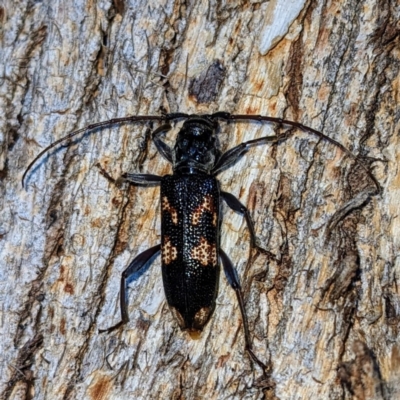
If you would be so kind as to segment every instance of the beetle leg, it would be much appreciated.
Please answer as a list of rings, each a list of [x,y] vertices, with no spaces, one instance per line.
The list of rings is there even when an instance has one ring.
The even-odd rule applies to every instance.
[[[161,155],[165,158],[171,163],[173,163],[173,152],[172,150],[160,137],[163,133],[168,131],[173,128],[172,127],[169,123],[166,123],[161,126],[155,130],[152,134],[152,139],[157,148],[157,149]]]
[[[270,368],[261,361],[258,358],[253,351],[250,336],[247,317],[245,309],[243,296],[241,287],[238,275],[236,270],[231,261],[225,252],[221,248],[219,253],[223,266],[225,274],[229,284],[235,292],[238,300],[240,311],[242,316],[244,332],[245,340],[245,346],[246,350],[249,354],[253,361],[258,364],[261,369],[262,369],[264,374],[269,371]]]
[[[151,174],[141,174],[125,173],[117,180],[120,181],[127,181],[134,184],[147,186],[154,185],[158,185],[161,183],[162,177],[157,175]]]
[[[263,253],[267,251],[261,247],[258,243],[257,238],[255,234],[254,225],[252,220],[248,209],[232,194],[227,192],[221,191],[221,195],[224,200],[229,207],[234,211],[244,216],[250,233],[250,244],[252,248],[256,248]]]
[[[221,171],[230,167],[246,154],[252,146],[264,144],[269,143],[274,143],[279,142],[285,140],[288,136],[288,134],[283,134],[279,136],[274,135],[272,136],[267,136],[259,138],[244,142],[233,148],[223,153],[216,163],[211,173],[215,176],[221,172]]]
[[[151,174],[140,174],[124,173],[121,177],[116,180],[109,175],[107,171],[103,169],[99,163],[97,163],[96,166],[100,171],[103,176],[112,183],[118,185],[122,182],[125,181],[139,185],[148,186],[154,185],[158,185],[161,183],[162,177],[157,175]]]
[[[122,274],[121,278],[120,293],[120,299],[121,321],[115,325],[107,329],[99,330],[99,332],[110,332],[115,329],[118,328],[129,321],[128,310],[128,285],[133,275],[138,272],[154,257],[158,255],[161,249],[161,243],[141,253],[137,256],[133,260],[128,267]]]

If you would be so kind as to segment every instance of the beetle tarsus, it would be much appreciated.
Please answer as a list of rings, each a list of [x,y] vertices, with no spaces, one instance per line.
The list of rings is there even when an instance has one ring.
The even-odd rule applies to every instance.
[[[101,333],[109,333],[119,328],[125,324],[125,322],[121,320],[121,321],[114,325],[108,328],[104,329],[99,329],[98,332]]]

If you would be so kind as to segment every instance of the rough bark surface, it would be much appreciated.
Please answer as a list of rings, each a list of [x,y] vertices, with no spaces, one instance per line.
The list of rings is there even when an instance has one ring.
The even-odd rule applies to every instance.
[[[0,75],[1,132],[0,179],[0,398],[5,399],[390,399],[400,398],[400,290],[397,282],[400,276],[399,160],[400,78],[400,12],[397,0],[286,1],[301,11],[289,21],[280,1],[97,1],[1,1],[0,6],[1,50]],[[157,154],[150,140],[151,125],[131,124],[104,129],[79,137],[69,146],[56,148],[38,162],[26,179],[26,191],[20,186],[23,171],[38,152],[68,132],[94,122],[129,115],[170,112],[208,113],[219,110],[249,114],[264,114],[302,122],[339,141],[361,159],[357,162],[333,145],[298,130],[280,145],[254,147],[242,161],[220,175],[222,189],[237,195],[250,210],[261,245],[275,257],[254,253],[248,264],[249,238],[244,219],[225,208],[221,245],[236,264],[243,284],[251,332],[258,357],[273,364],[267,380],[245,353],[241,319],[235,296],[222,274],[217,309],[199,340],[195,341],[179,329],[164,300],[159,258],[130,285],[129,324],[115,332],[99,334],[99,330],[118,322],[120,317],[118,299],[120,274],[136,254],[160,242],[158,189],[129,186],[116,187],[99,172],[97,163],[116,179],[125,171],[170,174],[171,166]],[[221,125],[221,148],[283,130],[266,124]],[[383,188],[378,195],[362,164],[372,172]],[[279,24],[277,37],[265,39]]]

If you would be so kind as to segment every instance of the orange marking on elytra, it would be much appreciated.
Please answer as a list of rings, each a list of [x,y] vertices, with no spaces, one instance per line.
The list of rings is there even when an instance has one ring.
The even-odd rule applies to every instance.
[[[169,264],[173,261],[177,259],[178,253],[177,249],[174,245],[173,247],[171,240],[167,235],[164,239],[164,242],[162,246],[162,260],[165,265]]]
[[[201,237],[199,245],[192,248],[191,255],[193,259],[197,260],[204,266],[210,265],[215,267],[217,264],[217,250],[215,244],[211,244],[203,237]]]
[[[162,211],[166,211],[166,212],[170,213],[172,221],[176,226],[178,223],[178,213],[176,209],[170,205],[167,197],[165,195],[162,199]]]
[[[215,227],[217,223],[217,213],[215,212],[215,208],[213,199],[211,195],[206,195],[208,196],[205,196],[202,203],[193,211],[192,218],[192,224],[194,225],[198,225],[200,221],[202,214],[207,211],[213,214],[213,218],[212,222]]]

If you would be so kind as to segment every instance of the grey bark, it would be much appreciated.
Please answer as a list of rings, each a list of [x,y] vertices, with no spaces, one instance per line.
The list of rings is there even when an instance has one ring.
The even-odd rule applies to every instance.
[[[400,399],[399,288],[399,142],[400,91],[399,8],[395,0],[300,1],[286,2],[286,10],[278,0],[266,2],[79,1],[0,2],[1,40],[0,102],[1,106],[0,212],[0,397],[6,399],[264,399]],[[357,162],[333,145],[298,130],[280,145],[253,148],[242,161],[220,175],[222,189],[236,195],[249,207],[261,245],[274,256],[252,253],[248,264],[249,236],[243,219],[225,208],[221,245],[236,264],[243,286],[255,351],[262,360],[273,363],[270,376],[266,380],[245,354],[241,319],[234,294],[222,274],[217,309],[199,340],[194,341],[178,328],[164,300],[159,259],[130,285],[130,324],[111,334],[97,332],[119,321],[119,276],[136,254],[160,242],[158,188],[117,187],[99,173],[98,164],[116,179],[124,172],[171,173],[171,167],[156,152],[149,139],[150,125],[140,124],[116,126],[80,136],[70,147],[58,147],[41,159],[27,177],[25,191],[20,184],[23,171],[38,152],[67,133],[91,123],[125,115],[159,115],[162,111],[200,113],[223,110],[235,113],[264,114],[303,122],[340,142],[360,158]],[[279,127],[257,124],[222,125],[221,148],[226,149],[246,140],[283,131]],[[361,164],[371,170],[383,189],[378,195]]]

